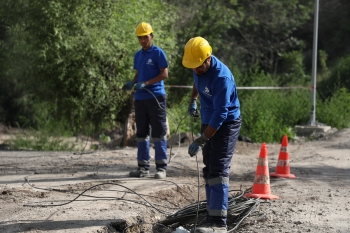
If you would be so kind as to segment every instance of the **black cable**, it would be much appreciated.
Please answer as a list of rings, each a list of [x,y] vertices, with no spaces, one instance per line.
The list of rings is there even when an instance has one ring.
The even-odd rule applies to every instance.
[[[64,192],[62,193],[68,192],[75,193],[70,190],[66,190],[50,188],[45,188],[37,187],[33,185],[31,185],[28,178],[30,176],[25,176],[24,179],[25,181],[23,185],[22,183],[22,186],[27,183],[30,186],[35,189],[43,190],[47,191],[51,191]],[[196,200],[194,196],[192,194],[181,187],[176,183],[170,180],[162,179],[155,179],[152,181],[163,182],[167,182],[173,184],[179,189],[183,191],[187,194],[191,196],[193,199],[195,203],[196,201]],[[149,178],[138,178],[132,179],[134,178],[125,178],[127,179],[109,180],[105,180],[105,182],[119,182],[124,180],[129,182],[130,181],[149,180],[151,179]],[[144,194],[140,194],[138,195],[149,196],[149,197],[160,198],[158,197]],[[176,204],[172,203],[170,203],[174,205]],[[119,191],[122,192],[126,192],[124,191]],[[132,193],[134,193],[133,191]],[[84,196],[83,194],[82,196]],[[87,194],[86,196],[88,196]]]
[[[138,196],[151,206],[153,208],[159,212],[164,214],[168,214],[170,213],[159,209],[155,207],[155,205],[150,202],[143,197],[143,196],[128,188],[122,185],[109,182],[105,182],[100,184],[94,185],[86,189],[78,195],[78,196],[71,200],[61,204],[42,205],[35,205],[25,204],[22,206],[41,207],[46,207],[61,206],[66,205],[73,202],[79,198],[81,196],[89,196],[87,195],[82,195],[86,192],[94,188],[99,186],[108,184],[109,185],[115,185],[120,186],[130,191]],[[115,199],[128,201],[130,201],[123,198],[116,198]],[[26,177],[26,181],[29,183],[28,179]],[[136,202],[134,201],[130,200],[133,202]],[[158,205],[160,204],[155,204]],[[32,185],[31,187],[33,187]]]
[[[194,230],[196,230],[196,228],[198,220],[200,201],[200,175],[198,159],[197,153],[196,155],[197,172],[198,176],[196,177],[198,178],[197,183],[198,184],[197,187],[198,196],[197,197],[197,206],[196,217],[194,226]],[[194,141],[193,130],[193,116],[190,117],[191,121],[191,130],[192,142]]]
[[[110,182],[105,182],[93,186],[85,190],[73,199],[61,204],[45,205],[36,205],[24,204],[24,206],[39,207],[62,206],[77,201],[97,201],[93,199],[85,200],[77,200],[80,196],[95,197],[90,195],[84,195],[85,192],[101,185],[118,185],[130,191],[129,193],[136,194],[145,201],[147,205],[155,209],[159,212],[168,216],[163,220],[157,223],[152,224],[167,226],[169,228],[175,223],[180,223],[184,226],[189,226],[194,225],[199,222],[203,222],[206,216],[206,200],[200,201],[198,196],[198,203],[193,203],[173,213],[161,210],[154,206],[159,206],[170,209],[169,207],[158,204],[154,204],[148,201],[139,194],[128,188],[122,185]],[[245,219],[259,207],[261,203],[268,203],[271,207],[271,202],[263,202],[259,199],[248,199],[243,196],[249,189],[244,191],[240,190],[231,190],[228,192],[236,192],[235,195],[231,195],[228,200],[228,209],[227,213],[228,217],[228,225],[234,225],[234,227],[226,232],[232,232],[237,229],[243,220]],[[138,200],[129,200],[124,198],[112,197],[102,197],[97,200],[122,200],[145,205],[145,204]],[[56,189],[47,189],[36,187],[30,184],[28,178],[24,177],[26,181],[32,188],[45,190],[62,192],[62,190]],[[138,223],[142,225],[147,223]],[[183,190],[181,187],[177,186],[179,188]],[[134,224],[133,226],[138,224]]]
[[[245,192],[238,190],[241,192],[235,196],[229,198],[228,203],[228,214],[227,212],[228,220],[228,225],[234,224],[233,228],[226,232],[232,232],[237,229],[241,222],[246,218],[260,206],[261,200],[259,199],[248,199],[243,196]],[[170,226],[176,223],[181,223],[182,226],[191,226],[196,222],[195,218],[197,210],[200,220],[198,221],[204,221],[206,217],[206,201],[201,201],[200,206],[198,210],[193,204],[187,206],[173,214],[168,216],[168,217],[160,222],[165,225]],[[234,189],[229,192],[235,191]]]
[[[176,127],[175,136],[178,132],[179,136],[179,147],[181,143],[181,136],[179,130],[179,126],[180,128],[181,122],[190,114],[185,115],[182,119],[181,118],[179,124],[177,124],[177,129]],[[172,158],[174,158],[177,154],[178,152],[172,157],[172,151],[173,143],[175,138],[174,137],[170,145],[169,159],[168,164],[170,164]]]
[[[28,204],[24,204],[24,206],[40,207],[59,206],[65,205],[77,200],[80,196],[96,198],[100,199],[117,200],[123,200],[132,202],[140,204],[144,204],[137,200],[132,200],[123,198],[111,197],[99,197],[83,194],[87,191],[95,187],[108,184],[111,185],[118,185],[129,190],[131,190],[131,192],[127,192],[123,191],[126,193],[136,194],[137,195],[147,202],[148,204],[154,208],[154,206],[160,206],[164,208],[173,209],[178,209],[178,206],[178,205],[170,202],[170,201],[162,199],[158,197],[149,195],[141,194],[139,194],[132,190],[127,188],[126,187],[115,183],[107,182],[101,184],[95,185],[85,190],[81,193],[77,193],[73,192],[70,190],[64,190],[48,188],[42,188],[34,186],[29,182],[28,176],[27,175],[24,179],[29,186],[36,189],[48,191],[53,191],[66,193],[67,192],[73,193],[78,195],[77,197],[72,200],[68,201],[65,203],[57,205],[40,205]],[[149,196],[147,197],[157,198],[167,202],[177,207],[172,207],[161,205],[157,203],[152,203],[143,198],[143,196]],[[178,189],[183,191],[187,194],[190,194],[195,201],[195,198],[189,193],[174,182],[167,180],[155,180],[157,181],[168,182],[174,184],[175,184]],[[162,213],[164,213],[158,209],[156,207],[155,209]],[[91,201],[89,200],[80,200],[83,201]],[[132,179],[128,179],[128,181],[134,180]],[[120,180],[116,180],[116,182],[118,181]],[[107,191],[111,191],[113,190],[109,190]],[[136,179],[139,180],[141,179]]]

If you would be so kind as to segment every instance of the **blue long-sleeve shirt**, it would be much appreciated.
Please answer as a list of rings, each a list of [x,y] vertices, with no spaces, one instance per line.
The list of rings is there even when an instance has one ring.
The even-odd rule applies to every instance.
[[[142,49],[135,53],[134,58],[134,69],[138,71],[138,82],[144,82],[149,80],[155,77],[160,73],[160,68],[168,68],[168,63],[166,59],[166,55],[164,51],[160,48],[154,45],[152,45],[150,49],[146,50]],[[155,96],[165,95],[166,94],[164,86],[164,82],[162,79],[161,81],[147,86],[147,89],[151,91]],[[136,90],[134,95],[136,100],[140,100],[151,99],[155,97],[147,91],[142,89],[140,90]]]
[[[200,111],[201,117],[202,124],[208,124],[217,130],[223,123],[233,121],[240,116],[240,104],[237,93],[236,85],[234,77],[228,67],[217,58],[211,54],[211,65],[207,72],[201,76],[197,76],[193,71],[194,83],[197,89],[200,99],[201,107]]]

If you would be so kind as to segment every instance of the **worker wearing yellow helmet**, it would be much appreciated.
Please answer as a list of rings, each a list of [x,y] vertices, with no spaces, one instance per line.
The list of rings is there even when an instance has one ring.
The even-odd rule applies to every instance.
[[[142,48],[134,54],[134,64],[135,74],[134,78],[123,86],[123,90],[131,90],[135,84],[134,100],[135,112],[137,145],[138,149],[137,156],[138,169],[130,172],[128,176],[135,177],[145,177],[150,176],[150,135],[154,144],[156,172],[154,178],[161,179],[166,177],[166,172],[168,159],[167,150],[167,141],[166,134],[167,130],[166,123],[166,94],[163,80],[168,77],[168,64],[165,52],[160,48],[153,44],[153,29],[149,23],[143,22],[137,26],[135,31],[138,41]]]
[[[207,218],[205,224],[195,228],[195,233],[222,233],[227,232],[227,226],[226,222],[227,218],[229,186],[229,177],[231,161],[241,126],[240,106],[234,77],[228,67],[216,57],[212,53],[212,48],[207,40],[201,37],[197,37],[189,39],[185,46],[182,62],[183,66],[193,70],[193,78],[194,82],[188,109],[189,114],[192,115],[197,111],[196,101],[199,96],[201,105],[200,114],[202,123],[201,128],[201,135],[189,146],[188,151],[191,157],[196,156],[200,149],[202,149],[203,161],[204,165],[203,172],[203,177],[206,183],[205,187],[207,204]]]

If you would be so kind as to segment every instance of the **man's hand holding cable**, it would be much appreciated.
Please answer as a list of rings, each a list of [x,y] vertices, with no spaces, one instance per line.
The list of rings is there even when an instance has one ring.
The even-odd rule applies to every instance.
[[[196,113],[197,109],[196,98],[191,98],[191,100],[189,104],[188,111],[188,112],[190,115],[191,116],[192,116]]]
[[[123,87],[122,86],[122,90],[131,90],[134,85],[135,84],[131,81],[130,81],[126,83],[125,83]]]
[[[142,89],[147,85],[143,82],[138,82],[137,84],[136,82],[135,89]]]
[[[189,155],[192,157],[196,155],[197,155],[197,154],[201,148],[203,148],[206,143],[207,143],[209,139],[204,135],[204,132],[199,138],[195,139],[189,147],[188,150]]]

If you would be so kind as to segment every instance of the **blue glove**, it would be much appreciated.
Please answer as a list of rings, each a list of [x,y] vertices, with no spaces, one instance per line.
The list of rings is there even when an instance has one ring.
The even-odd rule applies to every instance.
[[[123,87],[122,86],[122,90],[131,90],[134,85],[135,84],[131,81],[126,83],[125,83]]]
[[[195,139],[193,143],[189,146],[188,151],[189,155],[192,157],[196,155],[197,155],[197,154],[202,147],[207,143],[209,139],[203,134],[199,137],[200,138]]]
[[[191,116],[195,115],[193,114],[197,112],[197,107],[196,100],[198,99],[194,98],[191,98],[191,100],[188,108],[188,112],[190,115]]]
[[[135,85],[135,89],[142,89],[146,86],[145,83],[141,82],[139,82]]]

